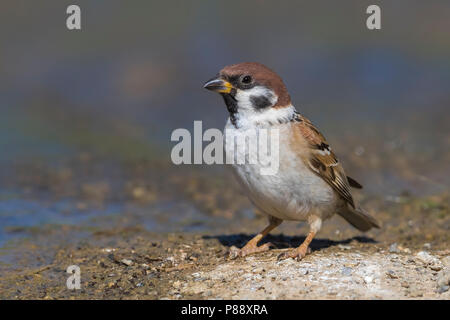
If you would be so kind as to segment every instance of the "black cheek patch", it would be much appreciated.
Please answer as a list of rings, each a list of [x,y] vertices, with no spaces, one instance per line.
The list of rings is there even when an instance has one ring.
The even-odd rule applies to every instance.
[[[250,100],[253,106],[255,106],[256,109],[263,109],[271,106],[272,104],[270,100],[265,96],[250,96]]]

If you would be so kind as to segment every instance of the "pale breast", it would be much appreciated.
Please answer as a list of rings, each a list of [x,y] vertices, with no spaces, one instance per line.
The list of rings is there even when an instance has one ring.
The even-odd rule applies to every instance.
[[[233,164],[234,171],[238,180],[255,206],[266,213],[285,220],[306,220],[311,212],[327,215],[332,209],[337,201],[336,194],[327,183],[308,168],[296,150],[294,151],[290,146],[290,124],[274,125],[279,131],[279,165],[276,174],[264,174],[261,170],[264,166],[259,163],[253,164]],[[250,160],[249,150],[242,147],[238,148],[236,141],[232,145],[226,135],[225,144],[225,153],[234,155],[236,161],[236,156]],[[235,136],[244,135],[250,136],[254,135],[258,138],[261,128],[254,128],[245,130],[227,126],[226,130],[231,130]]]

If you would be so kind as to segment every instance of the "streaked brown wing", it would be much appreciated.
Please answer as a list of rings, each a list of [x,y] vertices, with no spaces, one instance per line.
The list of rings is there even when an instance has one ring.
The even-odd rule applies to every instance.
[[[309,154],[305,159],[310,168],[321,177],[337,191],[340,196],[344,199],[354,208],[355,206],[352,196],[349,190],[350,188],[347,177],[341,165],[322,134],[318,131],[308,119],[298,114],[296,116],[297,127],[303,137],[307,142],[311,152]]]

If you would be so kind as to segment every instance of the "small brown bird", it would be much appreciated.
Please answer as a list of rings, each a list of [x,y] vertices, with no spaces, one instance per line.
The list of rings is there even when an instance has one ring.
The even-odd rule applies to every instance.
[[[246,159],[250,156],[247,149],[235,151],[235,146],[226,137],[230,133],[236,136],[245,135],[259,135],[261,130],[277,129],[279,133],[279,164],[277,173],[269,175],[261,173],[261,164],[233,164],[235,174],[252,203],[269,217],[269,225],[246,244],[235,256],[242,256],[268,250],[269,244],[257,246],[259,241],[284,220],[305,221],[309,224],[310,230],[304,242],[297,248],[279,256],[280,260],[291,257],[300,260],[307,254],[309,244],[321,227],[322,221],[337,213],[359,230],[366,231],[374,227],[379,228],[377,221],[355,203],[349,187],[362,188],[360,184],[346,175],[341,165],[324,137],[310,121],[298,113],[292,104],[289,94],[281,78],[274,72],[262,64],[251,62],[227,66],[220,71],[219,75],[205,84],[204,88],[221,93],[229,112],[229,118],[226,124],[225,149],[226,153],[243,152]]]

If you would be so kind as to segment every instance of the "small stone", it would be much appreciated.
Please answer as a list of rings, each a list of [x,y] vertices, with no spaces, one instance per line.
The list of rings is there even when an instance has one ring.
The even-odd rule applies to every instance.
[[[264,272],[264,269],[262,267],[258,267],[254,269],[251,271],[254,273],[260,273]]]
[[[120,260],[120,262],[128,266],[131,266],[133,263],[133,261],[128,259],[124,259]]]
[[[172,256],[168,257],[167,256],[166,260],[172,263],[175,262],[175,258]]]
[[[411,256],[408,257],[406,262],[412,264],[416,264],[416,263],[415,259]]]
[[[444,287],[450,285],[450,269],[446,268],[445,268],[438,273],[437,278],[437,286],[440,287]]]
[[[410,287],[409,284],[410,283],[408,283],[405,281],[401,283],[401,286],[405,288],[409,288]]]
[[[364,278],[364,283],[369,284],[373,282],[373,277],[371,276],[367,276],[365,277]]]
[[[386,275],[392,279],[398,279],[398,277],[393,270],[388,270],[386,273]]]
[[[438,288],[437,292],[440,294],[441,294],[449,290],[450,288],[450,286],[446,285],[448,286],[443,286]]]
[[[199,288],[195,288],[191,290],[193,294],[202,294],[204,292],[203,289],[198,287]]]
[[[409,290],[409,296],[414,297],[412,298],[417,297],[421,297],[423,296],[423,292],[419,289],[416,287],[411,287]]]
[[[348,245],[344,245],[340,244],[337,246],[341,249],[346,250],[350,250],[352,247]]]
[[[208,297],[212,296],[212,290],[208,290],[202,294],[204,295],[202,296]]]
[[[442,258],[442,260],[441,260],[443,265],[448,268],[450,268],[450,256],[445,256],[447,257]]]
[[[181,282],[180,281],[176,281],[173,283],[173,287],[178,289],[179,288],[181,287]]]
[[[421,251],[416,254],[416,259],[427,265],[440,263],[439,259],[429,254],[429,253],[425,251]]]
[[[343,267],[341,271],[342,274],[346,276],[351,276],[352,272],[352,268],[348,267]]]
[[[390,245],[389,250],[390,253],[397,253],[399,252],[398,245],[397,243],[394,243]]]
[[[431,264],[430,269],[434,271],[438,271],[442,270],[442,267],[439,265],[432,265]]]
[[[424,249],[430,250],[431,248],[431,244],[429,243],[425,243],[423,246]]]

